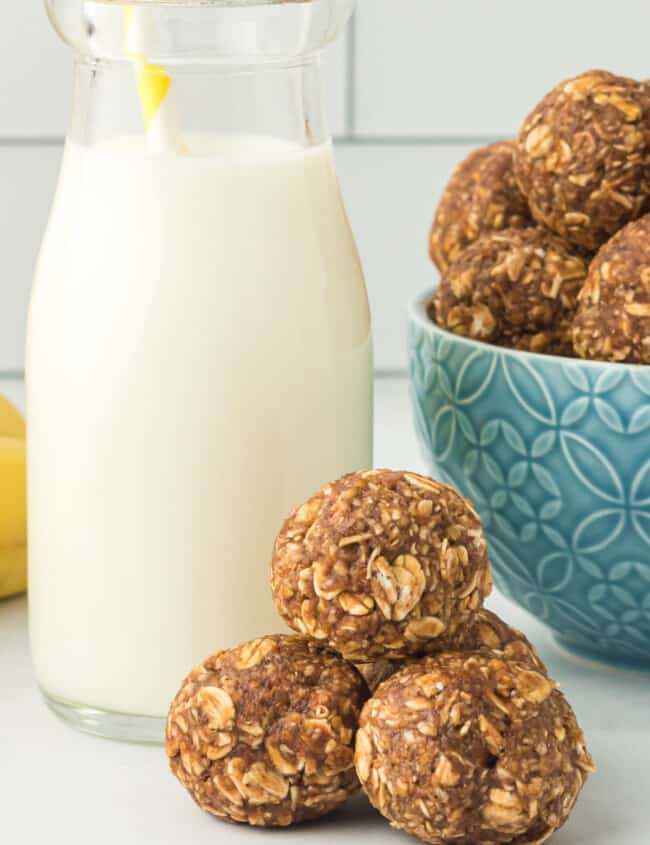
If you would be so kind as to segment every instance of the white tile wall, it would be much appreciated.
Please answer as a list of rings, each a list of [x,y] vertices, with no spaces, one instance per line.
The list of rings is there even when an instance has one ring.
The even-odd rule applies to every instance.
[[[2,200],[0,204],[0,372],[18,370],[23,368],[24,326],[34,263],[48,215],[57,175],[61,153],[61,146],[0,146],[0,184],[2,188]]]
[[[405,304],[408,298],[431,284],[434,277],[427,255],[426,238],[436,200],[454,164],[480,139],[512,134],[538,98],[560,78],[597,65],[638,77],[650,77],[646,43],[650,25],[650,4],[645,0],[620,0],[614,5],[592,0],[548,0],[537,4],[512,0],[360,0],[351,41],[343,40],[328,51],[323,64],[331,127],[339,139],[337,147],[341,181],[366,270],[375,326],[377,367],[391,371],[405,366]],[[69,54],[52,32],[40,1],[7,4],[0,33],[0,183],[3,187],[0,209],[0,372],[22,368],[25,313],[33,266],[56,177],[61,149],[51,143],[62,136],[68,117],[71,75]]]
[[[3,19],[0,28],[0,138],[32,138],[59,136],[63,134],[68,120],[71,86],[71,58],[66,49],[55,35],[48,21],[43,3],[36,0],[2,4]]]
[[[375,341],[375,360],[377,369],[391,371],[406,367],[406,302],[435,283],[435,270],[429,259],[427,238],[434,208],[451,169],[471,148],[465,145],[378,144],[358,143],[337,146],[337,160],[343,191],[363,262],[372,310]]]
[[[650,29],[650,4],[645,0],[618,0],[613,4],[598,0],[546,0],[539,2],[504,0],[359,0],[356,25],[356,130],[362,136],[488,136],[513,134],[539,98],[560,79],[597,66],[630,76],[649,77],[648,36]]]
[[[348,72],[348,40],[346,35],[329,47],[324,53],[322,62],[323,82],[326,97],[330,131],[338,137],[347,134],[348,101],[347,96],[348,87],[346,83]]]

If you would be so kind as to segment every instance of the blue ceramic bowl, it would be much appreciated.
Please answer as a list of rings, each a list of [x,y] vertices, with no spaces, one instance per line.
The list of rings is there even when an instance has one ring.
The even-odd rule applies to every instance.
[[[613,663],[650,669],[650,367],[585,361],[508,350],[453,335],[430,322],[424,306],[432,291],[411,302],[409,318],[409,368],[417,431],[432,475],[455,486],[478,506],[488,539],[495,580],[500,590],[547,624],[564,646],[583,655]]]

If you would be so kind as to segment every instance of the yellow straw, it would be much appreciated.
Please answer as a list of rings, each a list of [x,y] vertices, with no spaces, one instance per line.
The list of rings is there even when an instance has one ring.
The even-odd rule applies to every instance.
[[[139,10],[127,5],[124,9],[126,48],[127,55],[135,61],[137,86],[145,129],[147,133],[149,146],[155,151],[162,151],[184,153],[186,149],[178,125],[174,103],[170,93],[172,82],[171,77],[164,67],[147,61],[145,51],[147,38],[146,21],[143,16],[148,10]]]

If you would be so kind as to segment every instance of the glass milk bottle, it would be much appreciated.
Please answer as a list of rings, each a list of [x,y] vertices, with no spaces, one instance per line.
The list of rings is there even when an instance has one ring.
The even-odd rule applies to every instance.
[[[115,738],[160,741],[167,708],[184,675],[210,652],[281,628],[273,606],[268,573],[273,540],[288,512],[328,480],[371,464],[371,336],[367,297],[357,251],[342,202],[321,99],[319,51],[339,33],[350,15],[353,0],[141,0],[133,3],[48,0],[52,24],[75,51],[74,107],[58,188],[38,264],[29,317],[27,361],[31,645],[37,680],[51,708],[78,728]]]

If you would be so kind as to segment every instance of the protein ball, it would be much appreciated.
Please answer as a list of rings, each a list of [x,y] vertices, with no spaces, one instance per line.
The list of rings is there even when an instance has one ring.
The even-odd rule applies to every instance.
[[[514,172],[515,141],[504,141],[477,149],[457,166],[438,205],[430,236],[430,255],[441,273],[458,257],[463,250],[485,232],[514,228],[523,228],[533,225],[527,202],[516,183]]]
[[[190,673],[173,702],[168,716],[166,748],[172,771],[200,807],[220,819],[260,826],[286,826],[322,816],[336,809],[359,787],[353,764],[353,741],[362,704],[367,697],[366,684],[352,666],[306,638],[295,636],[268,636],[226,651],[217,652]]]
[[[469,626],[459,629],[452,637],[444,636],[439,639],[438,645],[441,652],[455,652],[474,653],[479,652],[488,656],[511,660],[526,664],[542,674],[547,674],[547,669],[534,647],[522,632],[509,625],[493,612],[484,608],[478,612],[474,621]],[[413,661],[399,663],[383,660],[369,664],[358,664],[357,668],[365,679],[371,692],[375,691],[380,685],[406,665],[410,665]]]
[[[649,364],[650,360],[650,214],[629,224],[603,246],[591,265],[588,276],[580,296],[579,310],[573,325],[573,341],[576,354],[583,358]]]
[[[517,181],[527,200],[534,218],[570,241],[593,252],[622,227],[640,215],[649,196],[648,169],[650,162],[650,94],[646,84],[598,70],[593,70],[561,83],[543,99],[526,120],[518,138],[515,165]]]
[[[356,744],[355,762],[358,774],[372,804],[395,826],[435,845],[462,843],[541,843],[566,821],[588,774],[595,769],[573,711],[551,680],[522,663],[476,654],[447,653],[405,668],[384,683],[363,709]]]
[[[278,611],[291,628],[326,643],[352,662],[370,662],[377,658],[395,659],[435,651],[438,638],[469,623],[492,588],[486,545],[479,518],[471,504],[452,488],[414,473],[376,470],[351,474],[330,485],[291,514],[276,541],[272,565],[272,588]]]
[[[443,275],[439,286],[428,307],[429,316],[442,327],[454,333],[478,340],[532,351],[556,354],[571,354],[571,326],[577,305],[577,298],[587,274],[587,261],[557,236],[540,227],[520,230],[512,229],[485,234],[465,250]]]

